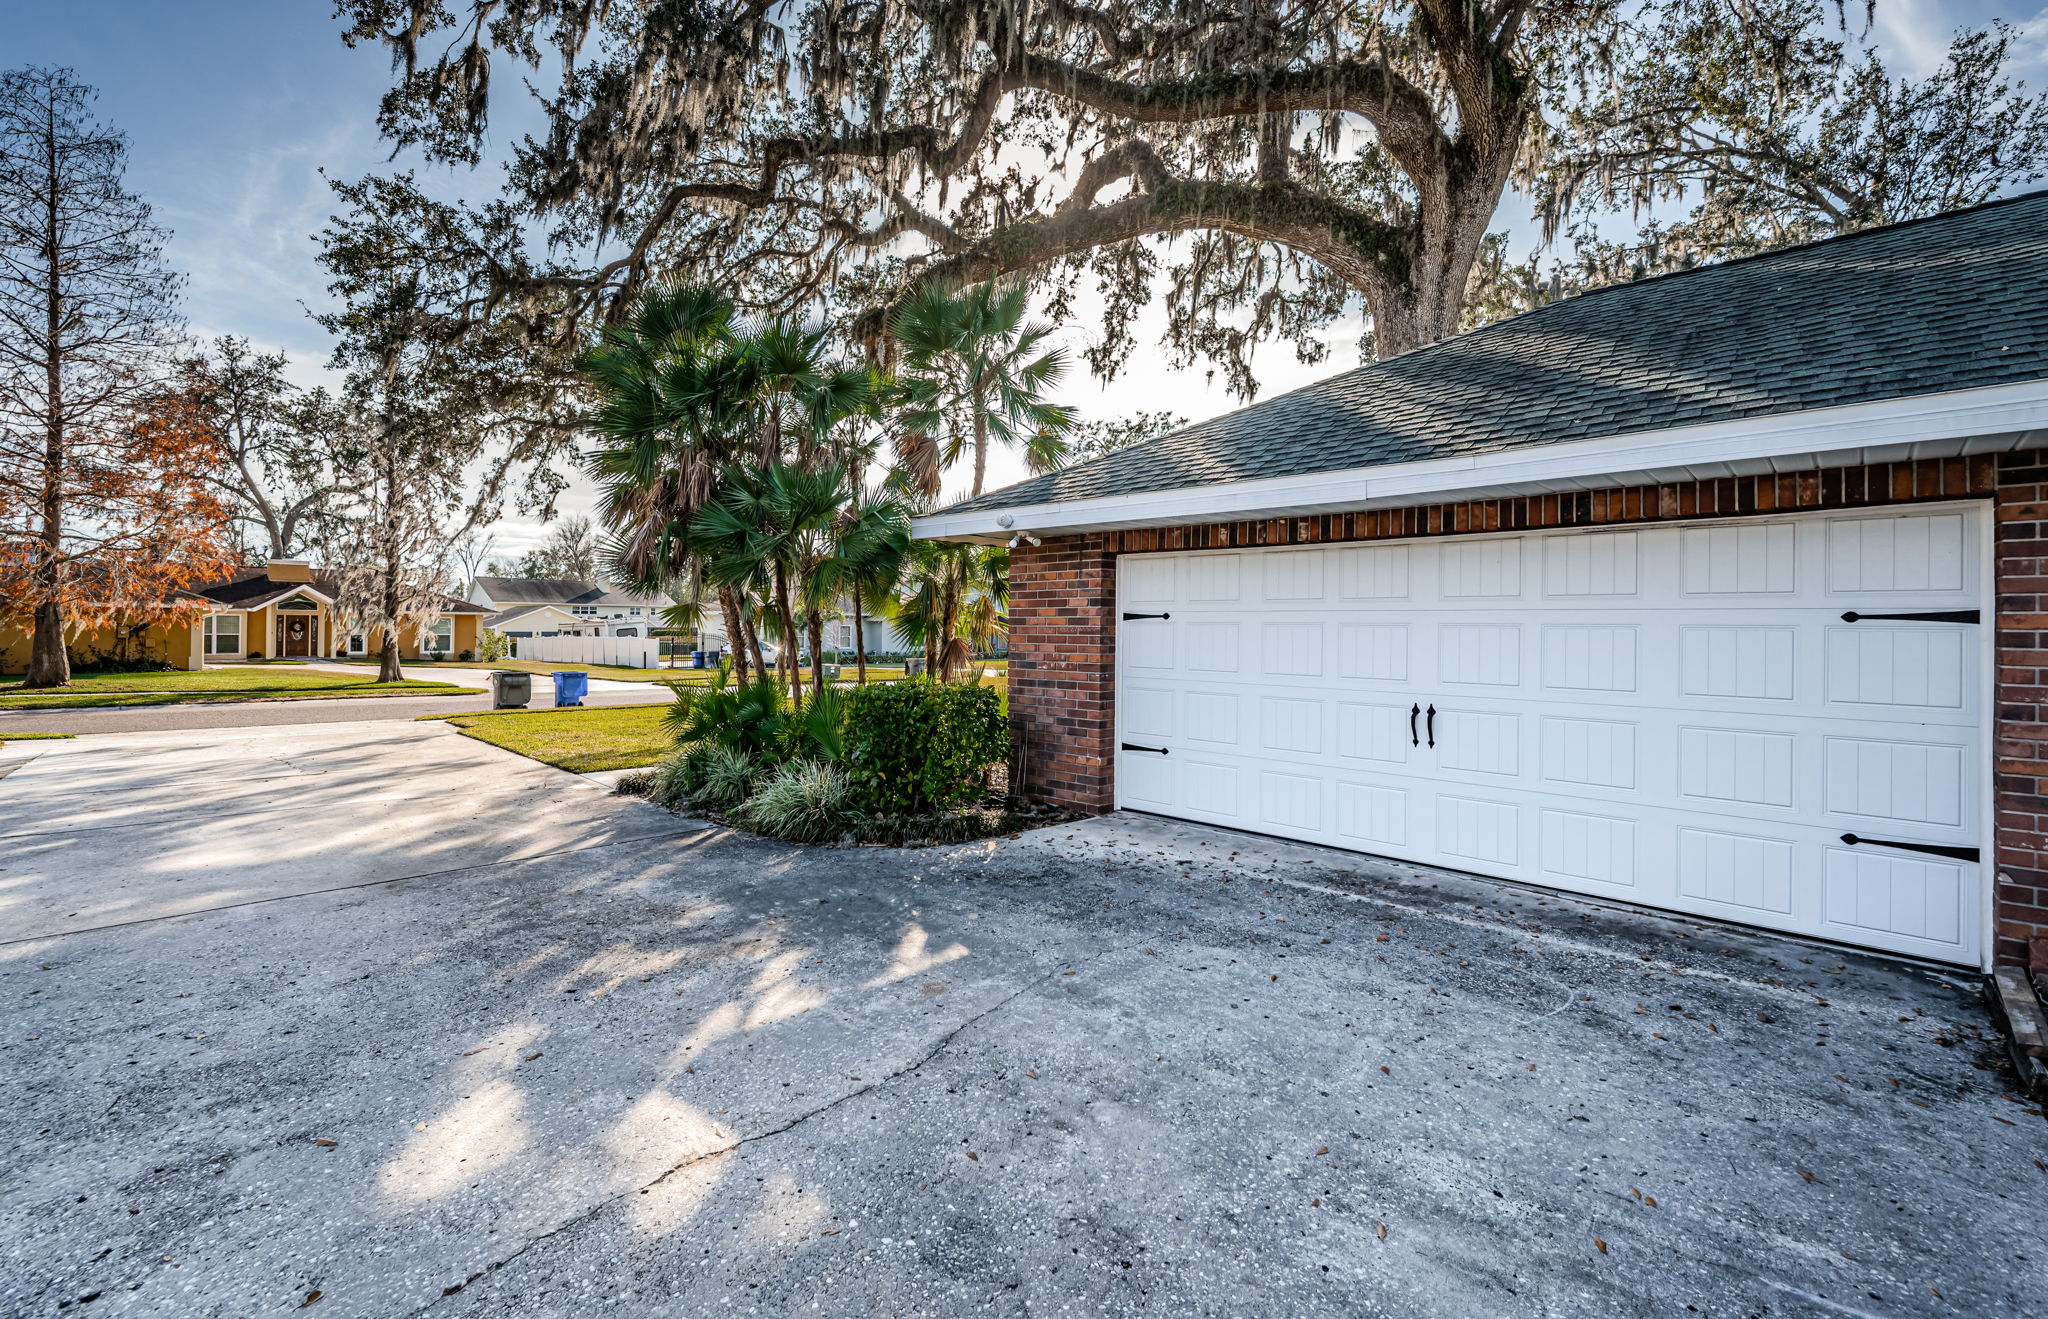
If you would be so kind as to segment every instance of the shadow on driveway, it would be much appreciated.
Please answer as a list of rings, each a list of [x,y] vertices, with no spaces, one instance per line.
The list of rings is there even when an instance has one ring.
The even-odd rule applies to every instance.
[[[416,854],[415,877],[165,919],[206,876],[184,822],[145,801],[96,803],[59,818],[120,824],[146,877],[102,896],[141,923],[6,945],[0,983],[11,996],[0,1129],[9,1151],[0,1311],[37,1314],[96,1293],[92,1312],[245,1315],[319,1300],[320,1313],[356,1315],[783,1314],[1310,1315],[2023,1314],[2048,1284],[2029,1229],[2048,1209],[2042,1120],[2004,1095],[1981,1012],[1962,982],[1933,971],[1221,832],[1118,816],[1003,841],[924,851],[800,849],[693,825],[574,785],[593,807],[588,845],[496,860],[357,841],[375,864]],[[304,837],[324,833],[311,764],[267,780],[278,803],[305,796]],[[226,790],[245,812],[273,811],[254,771]],[[40,896],[6,913],[32,935],[56,928]],[[383,753],[337,745],[322,774]],[[393,840],[412,831],[402,793],[387,804]],[[0,883],[39,865],[10,857]]]

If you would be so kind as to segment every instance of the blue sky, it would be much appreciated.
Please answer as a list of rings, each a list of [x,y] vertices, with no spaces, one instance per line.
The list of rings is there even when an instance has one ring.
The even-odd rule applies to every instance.
[[[324,0],[0,0],[6,66],[29,63],[67,65],[100,90],[99,112],[130,135],[130,186],[151,201],[174,234],[168,258],[190,276],[184,306],[195,336],[235,333],[292,354],[299,379],[317,381],[330,344],[306,312],[328,302],[312,238],[334,208],[320,170],[343,179],[386,168],[389,151],[376,137],[374,115],[389,72],[382,49],[346,49]],[[1897,73],[1917,73],[1938,62],[1953,29],[2002,16],[2029,30],[2020,72],[2035,90],[2048,83],[2048,0],[1878,1],[1874,36]],[[1168,409],[1199,418],[1234,406],[1201,369],[1174,373],[1159,363],[1138,362],[1107,389],[1077,374],[1068,378],[1064,394],[1091,416]],[[1355,364],[1355,325],[1335,333],[1331,361],[1302,368],[1286,348],[1269,349],[1261,357],[1263,393],[1270,394]],[[436,191],[481,198],[496,187],[496,174],[489,169],[441,177]],[[544,533],[530,522],[511,518],[497,528],[499,550],[517,552]],[[995,484],[1018,478],[1021,466],[1006,456],[991,466]],[[524,119],[505,105],[494,111],[500,139]],[[571,511],[588,505],[581,489],[566,502]]]

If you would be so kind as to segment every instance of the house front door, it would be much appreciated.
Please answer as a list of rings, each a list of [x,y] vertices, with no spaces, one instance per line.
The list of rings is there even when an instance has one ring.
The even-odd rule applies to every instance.
[[[314,620],[311,616],[289,616],[278,619],[279,639],[278,654],[287,657],[310,657],[312,653]]]

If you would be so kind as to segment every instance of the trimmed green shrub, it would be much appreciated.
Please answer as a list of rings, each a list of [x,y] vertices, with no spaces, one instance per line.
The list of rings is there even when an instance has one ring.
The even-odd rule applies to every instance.
[[[833,841],[846,831],[851,794],[848,779],[835,765],[791,760],[773,773],[735,814],[743,823],[761,832],[793,842],[814,843]]]
[[[1006,760],[1009,752],[1008,730],[998,693],[991,688],[922,680],[863,688],[849,694],[844,727],[844,761],[850,774],[854,799],[864,807],[896,814],[919,814],[951,808],[979,797],[987,771]]]

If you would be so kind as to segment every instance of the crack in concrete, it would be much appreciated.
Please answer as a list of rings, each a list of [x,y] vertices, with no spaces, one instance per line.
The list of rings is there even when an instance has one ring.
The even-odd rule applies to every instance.
[[[778,1126],[738,1138],[721,1147],[698,1153],[668,1168],[648,1182],[621,1190],[525,1241],[509,1253],[493,1261],[412,1312],[406,1318],[416,1319],[480,1280],[499,1272],[541,1244],[594,1220],[629,1197],[658,1186],[686,1170],[729,1155],[748,1145],[782,1135],[850,1102],[884,1088],[916,1072],[948,1049],[962,1034],[1038,988],[1048,984],[1066,972],[1142,946],[1111,948],[1077,962],[1059,963],[945,1032],[924,1054],[911,1063],[792,1118]]]

